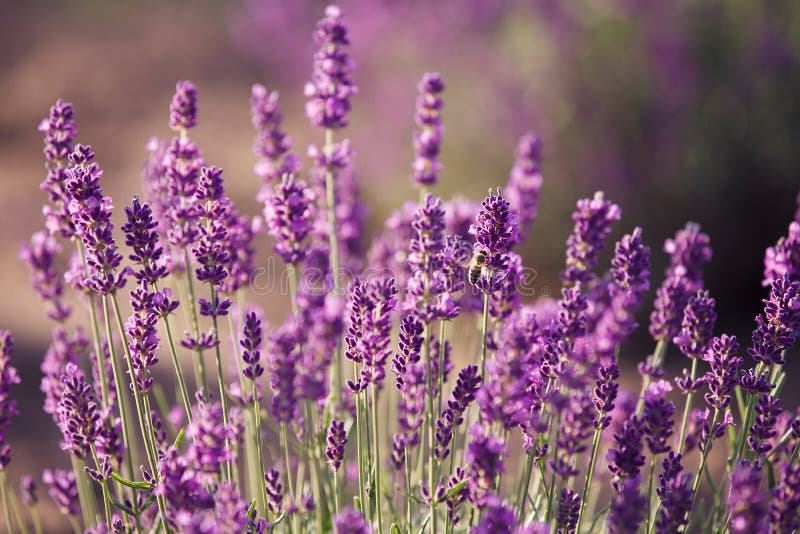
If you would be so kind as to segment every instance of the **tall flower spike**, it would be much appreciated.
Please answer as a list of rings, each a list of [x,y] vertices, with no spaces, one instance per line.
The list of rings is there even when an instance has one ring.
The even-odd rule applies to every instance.
[[[74,472],[65,470],[57,469],[53,470],[45,469],[42,475],[43,483],[48,486],[48,493],[62,514],[66,515],[73,518],[77,518],[81,512],[80,505],[78,499],[78,491]]]
[[[314,55],[311,81],[305,84],[304,93],[308,100],[305,107],[306,115],[315,127],[337,129],[347,126],[348,122],[347,115],[351,108],[350,97],[357,93],[357,87],[350,76],[354,68],[354,63],[344,49],[349,43],[346,27],[342,21],[343,17],[341,9],[333,4],[325,8],[325,17],[318,24],[313,36],[315,42],[321,47]]]
[[[272,195],[265,203],[264,214],[268,227],[268,233],[277,240],[274,249],[286,263],[296,265],[304,260],[309,246],[306,240],[312,231],[315,213],[314,206],[315,197],[313,191],[301,180],[295,180],[294,176],[290,174],[283,176],[281,183],[276,186]]]
[[[411,275],[408,281],[408,297],[405,303],[405,308],[418,314],[423,322],[435,320],[439,316],[438,297],[445,289],[442,284],[438,283],[438,276],[443,266],[442,256],[445,244],[444,235],[445,224],[444,219],[444,210],[440,199],[431,194],[427,194],[424,201],[417,210],[412,221],[412,237],[409,245],[408,264],[411,270]]]
[[[762,473],[760,469],[743,459],[733,470],[730,476],[731,481],[727,504],[731,516],[730,525],[730,532],[737,534],[766,534],[767,526],[765,521],[767,514],[767,500],[760,488]]]
[[[795,220],[790,223],[787,235],[780,238],[776,245],[767,249],[764,260],[764,278],[761,284],[766,287],[771,286],[775,280],[785,275],[792,281],[800,281],[800,220]],[[798,210],[800,214],[800,207]]]
[[[638,477],[640,469],[645,464],[645,457],[643,453],[642,436],[638,421],[634,419],[628,419],[623,424],[621,429],[613,435],[615,446],[608,451],[607,458],[609,471],[613,474],[612,485],[617,491],[621,491],[625,480]]]
[[[620,491],[612,500],[608,520],[608,530],[609,534],[624,534],[633,532],[637,532],[639,527],[643,521],[647,505],[645,497],[639,491],[640,480],[638,476],[633,478],[629,478],[622,486]]]
[[[475,223],[470,226],[469,233],[475,238],[474,253],[484,253],[486,258],[485,267],[482,272],[477,285],[484,292],[492,293],[500,288],[508,267],[508,253],[519,240],[519,223],[517,214],[512,210],[509,203],[501,195],[499,189],[495,192],[490,190],[489,194],[481,203],[482,208],[476,218]]]
[[[698,291],[696,295],[690,297],[685,308],[680,333],[672,340],[688,358],[700,358],[705,351],[712,336],[716,319],[715,300],[709,296],[709,291]]]
[[[118,270],[123,257],[118,251],[113,235],[113,224],[111,220],[111,198],[104,196],[99,182],[102,171],[94,160],[94,154],[89,146],[77,145],[69,157],[72,165],[66,172],[67,177],[66,186],[69,197],[69,212],[75,224],[75,231],[85,247],[86,255],[86,276],[83,282],[88,288],[100,294],[113,293],[124,286],[128,269]]]
[[[176,92],[170,104],[170,118],[169,122],[170,128],[177,132],[181,132],[194,127],[197,123],[197,90],[195,85],[189,81],[179,81],[176,85]]]
[[[193,461],[198,470],[203,473],[203,479],[211,481],[220,474],[221,465],[227,461],[231,460],[232,451],[226,445],[226,441],[233,439],[233,430],[222,423],[222,407],[219,402],[205,403],[200,402],[197,406],[197,412],[188,428],[188,435],[193,438],[192,445],[189,450],[189,456]]]
[[[691,506],[693,497],[691,487],[692,476],[684,471],[681,462],[682,458],[680,454],[674,455],[671,451],[662,462],[663,472],[658,476],[659,484],[655,491],[662,502],[655,524],[657,534],[664,534],[681,531],[688,521],[688,513]]]
[[[254,172],[265,184],[259,193],[258,202],[265,202],[270,195],[270,189],[265,185],[277,180],[285,174],[296,172],[300,166],[299,158],[289,152],[292,145],[292,139],[281,129],[282,117],[279,105],[279,96],[277,91],[268,92],[262,84],[256,84],[252,86],[250,100],[252,123],[257,132],[253,148],[254,153],[260,158],[254,168]]]
[[[800,465],[783,463],[780,469],[782,476],[780,483],[772,490],[772,499],[769,509],[769,515],[770,533],[775,534],[794,531],[800,527],[800,515],[798,511],[800,507]]]
[[[479,423],[475,423],[470,430],[471,438],[464,453],[465,460],[469,466],[469,477],[468,486],[470,491],[469,500],[477,509],[482,509],[487,505],[489,497],[495,489],[495,483],[498,475],[504,471],[503,458],[507,453],[503,440],[486,432],[485,428]]]
[[[327,433],[327,445],[325,455],[331,467],[334,471],[338,471],[344,458],[345,448],[347,441],[346,433],[344,427],[344,421],[340,421],[332,420]]]
[[[66,170],[69,165],[68,157],[72,150],[72,143],[78,132],[74,119],[72,105],[59,99],[50,109],[49,116],[42,120],[39,126],[39,130],[44,133],[44,154],[46,162],[47,176],[39,187],[48,194],[50,204],[45,205],[43,209],[47,229],[52,236],[59,232],[64,238],[71,238],[74,233],[74,227],[68,210],[69,196],[66,190]]]
[[[35,480],[29,475],[24,475],[20,477],[20,489],[23,500],[28,507],[36,506],[38,502],[37,487]]]
[[[5,432],[10,423],[12,417],[20,415],[16,408],[17,401],[11,397],[10,389],[14,385],[20,383],[20,379],[17,372],[16,368],[11,365],[10,360],[14,343],[11,334],[7,331],[0,331],[0,471],[4,471],[10,462],[10,445],[5,442]]]
[[[127,221],[121,228],[125,235],[125,243],[132,249],[132,253],[128,258],[140,267],[133,273],[138,281],[151,285],[166,277],[168,273],[163,259],[163,249],[160,245],[156,229],[158,225],[154,218],[150,206],[146,203],[141,203],[135,195],[130,206],[125,206]]]
[[[543,183],[541,171],[542,161],[542,144],[539,138],[533,133],[527,133],[519,139],[516,149],[516,159],[510,173],[509,180],[505,192],[511,206],[518,214],[520,223],[520,241],[524,241],[531,229],[532,225],[538,214],[540,189]]]
[[[365,520],[362,513],[352,508],[348,508],[343,510],[333,518],[333,530],[334,534],[373,534],[373,530]]]
[[[423,421],[421,416],[425,406],[426,392],[425,367],[420,360],[420,352],[422,347],[424,326],[417,316],[412,313],[404,317],[401,324],[399,338],[399,344],[400,352],[396,354],[392,361],[392,369],[396,375],[396,387],[401,394],[398,404],[398,419],[400,429],[403,433],[403,444],[408,447],[415,447],[419,442],[419,429]]]
[[[561,492],[559,500],[559,504],[557,520],[557,534],[571,534],[575,533],[581,501],[580,495],[569,489],[564,488]]]
[[[247,314],[242,337],[239,342],[243,350],[242,355],[242,359],[247,366],[243,371],[244,376],[253,382],[262,375],[264,370],[260,363],[262,339],[262,327],[260,318],[256,312],[252,311]]]
[[[279,471],[276,469],[272,468],[265,474],[264,478],[266,486],[267,498],[267,504],[269,512],[278,515],[283,508],[283,488],[280,481],[281,477]]]
[[[742,358],[736,355],[739,349],[736,337],[724,335],[713,338],[709,344],[703,359],[710,365],[710,369],[705,376],[705,382],[710,390],[705,395],[706,402],[720,410],[724,410],[731,401],[731,394],[737,383],[737,378],[739,374],[739,368],[743,362]]]
[[[777,417],[781,411],[779,407],[779,399],[768,394],[764,394],[758,399],[758,403],[755,408],[756,416],[754,424],[750,428],[750,434],[748,437],[748,445],[757,455],[762,456],[771,450],[773,446],[771,440],[777,435],[778,431],[776,427]]]
[[[668,441],[673,432],[675,405],[665,397],[672,389],[671,385],[662,379],[651,383],[644,394],[644,405],[642,419],[642,428],[648,447],[652,454],[664,453],[670,450]]]
[[[611,223],[620,219],[621,211],[617,205],[605,199],[603,192],[596,192],[592,199],[582,199],[577,202],[577,209],[573,214],[574,228],[567,240],[566,265],[561,274],[562,281],[569,286],[590,281],[596,276],[591,272],[597,265],[599,255],[604,246],[603,242],[611,231]]]
[[[62,248],[55,238],[42,231],[34,233],[29,243],[23,244],[19,252],[19,256],[27,265],[30,272],[31,285],[42,300],[48,304],[47,317],[57,322],[62,322],[70,315],[71,309],[63,300],[63,276],[55,265],[55,257],[62,252]]]
[[[295,385],[298,372],[300,330],[300,326],[295,316],[290,316],[281,328],[269,335],[269,350],[267,354],[267,366],[270,384],[273,394],[271,406],[273,415],[280,423],[289,423],[295,419],[297,406],[297,393]]]
[[[440,75],[434,72],[424,74],[418,86],[419,95],[416,103],[415,122],[420,130],[414,134],[413,139],[415,157],[410,178],[412,183],[421,186],[432,186],[438,182],[438,175],[442,168],[441,164],[438,159],[443,131],[441,116],[441,111],[443,103],[441,95],[445,87]]]
[[[752,335],[752,347],[748,349],[748,353],[757,361],[769,364],[784,364],[783,352],[793,346],[800,330],[800,282],[792,282],[785,275],[772,282],[769,299],[763,300],[765,306],[763,314],[756,317],[756,328]]]
[[[141,285],[130,292],[130,303],[133,312],[125,326],[131,361],[138,389],[142,392],[148,392],[153,384],[153,379],[150,374],[150,370],[158,361],[156,354],[160,340],[157,335],[156,326],[159,316],[154,303],[154,294],[148,292],[145,286]]]
[[[70,452],[79,458],[91,458],[91,447],[95,442],[100,430],[100,415],[92,388],[86,382],[83,372],[73,364],[68,364],[64,374],[61,378],[64,388],[58,408],[59,425],[64,438],[62,448]]]

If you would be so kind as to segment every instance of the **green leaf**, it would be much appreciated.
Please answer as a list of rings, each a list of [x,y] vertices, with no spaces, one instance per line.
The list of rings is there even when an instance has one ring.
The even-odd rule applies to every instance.
[[[152,484],[145,482],[132,481],[124,478],[116,472],[112,472],[111,477],[118,482],[126,486],[136,489],[152,489]]]
[[[177,435],[173,445],[175,448],[179,448],[181,444],[184,437],[185,432],[185,428],[181,428]]]
[[[442,498],[437,501],[437,504],[443,502],[448,499],[454,496],[464,488],[467,483],[467,479],[461,481],[448,491]]]

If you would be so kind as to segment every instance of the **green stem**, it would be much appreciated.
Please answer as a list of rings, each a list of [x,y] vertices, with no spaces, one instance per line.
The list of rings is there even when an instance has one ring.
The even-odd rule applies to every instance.
[[[2,492],[2,497],[4,513],[9,534],[13,534],[14,532],[12,515],[10,505],[10,488],[5,470],[0,470],[0,489]],[[22,527],[22,523],[20,523],[20,527]]]
[[[434,436],[435,418],[433,410],[433,375],[431,346],[431,333],[430,322],[425,321],[425,350],[427,385],[427,394],[428,444],[429,452],[428,487],[432,497],[435,493],[435,447]],[[431,533],[435,534],[437,530],[435,508],[435,499],[432,498],[429,505],[430,517],[429,521]],[[427,301],[427,288],[426,290],[426,303]]]
[[[111,532],[112,519],[111,514],[111,497],[108,488],[107,482],[104,479],[101,483],[102,493],[103,493],[104,507],[107,529]],[[102,467],[94,443],[90,443],[91,452],[97,471],[102,473]]]
[[[585,478],[579,512],[576,533],[580,533],[582,524],[585,514],[586,505],[589,499],[589,493],[593,477],[602,430],[602,426],[598,424],[595,429],[589,464]],[[601,411],[598,415],[598,421],[602,421],[605,415]]]
[[[481,352],[481,376],[485,378],[485,363],[487,351],[488,320],[489,318],[489,294],[484,292],[484,298],[482,322],[482,328],[481,333],[482,337]]]
[[[255,380],[252,381],[253,401],[253,414],[255,425],[254,427],[255,447],[258,458],[259,470],[259,482],[261,503],[260,501],[262,513],[266,518],[268,513],[267,508],[267,501],[266,486],[263,481],[265,474],[265,470],[261,437],[260,411],[257,388]]]
[[[658,339],[653,354],[652,365],[654,369],[659,369],[661,366],[668,347],[667,341],[663,339]],[[648,387],[651,381],[651,377],[650,374],[645,374],[643,378],[641,391],[639,395],[635,414],[637,417],[641,415],[644,405],[644,394]]]
[[[315,515],[317,530],[319,532],[323,532],[323,509],[326,505],[322,497],[322,489],[320,483],[320,479],[316,452],[317,434],[312,413],[311,401],[306,401],[306,421],[307,429],[306,433],[308,441],[306,451],[309,464],[312,492],[315,503]]]
[[[106,374],[105,361],[105,357],[100,338],[99,326],[95,304],[94,293],[88,293],[89,309],[90,321],[95,351],[98,361],[98,371],[101,389],[101,394],[103,405],[107,407],[110,405],[109,400],[108,382]],[[85,255],[85,250],[82,241],[78,240],[77,245],[80,260],[82,265],[83,274],[86,275],[87,271],[87,265]]]
[[[42,529],[41,522],[38,511],[38,506],[33,502],[29,507],[30,512],[32,519],[34,527],[35,534],[42,534]]]
[[[530,481],[532,475],[533,461],[533,444],[530,451],[526,455],[526,459],[524,473],[520,481],[517,499],[517,513],[518,523],[524,521],[524,515]]]
[[[186,385],[177,353],[172,333],[168,315],[163,315],[162,317],[167,335],[169,349],[178,382],[180,392],[182,401],[188,422],[191,423],[192,421],[191,400]],[[158,287],[156,283],[153,284],[154,291],[158,292]]]
[[[200,333],[198,317],[196,306],[196,299],[194,290],[192,266],[188,248],[184,248],[184,256],[186,272],[187,287],[189,294],[188,302],[191,322],[192,334],[195,340],[199,342]],[[208,402],[209,398],[208,386],[205,369],[204,355],[202,349],[198,349],[194,351],[196,364],[195,368],[196,386],[198,390],[202,389],[204,402]]]
[[[438,359],[439,363],[438,382],[438,405],[436,413],[442,413],[442,408],[444,396],[444,386],[445,364],[445,345],[446,323],[445,319],[440,321],[439,340],[439,352]]]
[[[298,282],[296,265],[288,262],[287,268],[290,296],[290,303],[292,312],[295,316],[299,314],[299,308],[297,300]]]
[[[292,504],[293,505],[297,502],[295,492],[293,478],[291,475],[291,468],[288,443],[287,426],[285,422],[280,423],[281,442],[284,458],[284,467],[287,484]]]
[[[683,453],[685,444],[685,440],[691,408],[694,392],[692,389],[687,394],[685,405],[677,447],[679,453]],[[692,384],[695,380],[697,372],[699,357],[693,358],[690,377]]]
[[[98,515],[96,501],[94,493],[88,483],[88,477],[83,468],[83,462],[74,456],[70,455],[73,471],[75,475],[82,515],[85,527],[88,528],[98,523]]]
[[[325,176],[326,195],[329,229],[329,263],[334,286],[334,294],[339,295],[341,290],[339,286],[339,269],[340,265],[339,254],[338,232],[335,201],[334,175],[332,166],[327,166]],[[334,375],[333,379],[335,404],[337,408],[341,406],[342,400],[343,377],[342,366],[342,346],[341,339],[338,339],[332,368]],[[330,127],[325,132],[325,142],[324,151],[329,161],[333,151],[333,131]]]
[[[719,416],[719,410],[715,408],[711,423],[711,432],[709,436],[704,449],[701,453],[700,463],[696,474],[693,481],[692,488],[691,506],[688,508],[690,516],[692,512],[694,503],[698,492],[701,476],[705,468],[708,455],[711,449],[714,430]]]
[[[375,481],[377,522],[378,528],[378,532],[383,532],[382,525],[382,510],[381,501],[382,495],[381,478],[380,474],[382,469],[380,462],[378,420],[378,407],[377,394],[378,392],[376,383],[373,381],[371,386],[372,388],[372,418],[373,426],[372,431],[374,442],[374,463],[376,482]]]
[[[218,305],[218,295],[214,286],[209,284],[211,296],[212,310],[212,321],[214,332],[216,365],[218,378],[218,385],[222,410],[224,426],[229,428],[228,399],[225,390],[224,376],[222,362],[218,324],[218,319],[216,313]],[[233,467],[232,462],[229,458],[225,463],[224,475],[226,480],[233,480]],[[227,450],[232,451],[232,445],[230,439],[226,437],[225,442],[225,446]]]
[[[356,394],[355,404],[356,412],[356,445],[357,451],[358,473],[359,490],[358,497],[360,501],[362,514],[367,518],[366,509],[366,503],[364,489],[364,478],[362,442],[362,420],[360,394]],[[354,380],[359,380],[359,364],[354,362]]]

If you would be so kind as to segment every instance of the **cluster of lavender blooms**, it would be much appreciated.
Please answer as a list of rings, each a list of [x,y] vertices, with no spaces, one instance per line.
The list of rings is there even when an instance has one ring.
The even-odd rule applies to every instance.
[[[189,82],[179,82],[169,109],[170,141],[151,140],[145,172],[147,200],[132,198],[121,229],[126,249],[116,244],[111,199],[103,194],[100,167],[90,146],[79,144],[72,106],[59,100],[39,128],[45,133],[45,228],[20,250],[53,327],[52,342],[41,363],[44,408],[59,429],[71,469],[46,469],[40,478],[56,506],[78,532],[373,532],[570,533],[597,532],[792,532],[800,527],[800,416],[780,407],[780,393],[787,380],[783,365],[800,332],[800,220],[766,253],[764,285],[770,289],[746,352],[733,335],[717,333],[715,300],[703,286],[703,265],[712,259],[709,237],[691,222],[664,243],[669,262],[649,319],[655,352],[640,363],[641,390],[629,392],[621,382],[620,360],[650,286],[650,250],[639,227],[617,240],[607,270],[600,261],[622,210],[600,192],[576,203],[559,297],[523,302],[518,286],[525,267],[514,247],[531,236],[542,182],[540,141],[530,133],[521,138],[506,188],[492,190],[482,202],[440,199],[432,192],[442,170],[437,157],[443,134],[442,77],[426,73],[420,85],[412,180],[424,193],[397,210],[363,255],[363,206],[359,205],[349,141],[341,138],[356,90],[342,11],[330,5],[313,36],[318,45],[305,114],[324,137],[323,145],[310,147],[311,169],[306,181],[282,124],[277,93],[256,84],[251,94],[262,219],[241,214],[226,195],[222,169],[206,163],[189,134],[198,124],[198,90]],[[17,414],[11,334],[0,332],[0,486],[8,532],[27,531],[26,507],[37,533],[41,531],[35,478],[21,478],[18,498],[6,472],[12,453],[4,433]],[[287,269],[290,313],[280,325],[267,325],[261,310],[245,302],[258,239],[269,239]],[[687,370],[670,380],[663,365],[670,356],[687,362]],[[343,272],[365,260],[371,268],[343,284]],[[712,468],[708,461],[713,451],[725,451],[728,467]],[[482,328],[472,346],[465,332],[477,318]],[[385,387],[387,364],[396,387]],[[67,285],[80,305],[68,305]],[[167,360],[175,383],[161,370]],[[68,262],[59,255],[74,247]]]

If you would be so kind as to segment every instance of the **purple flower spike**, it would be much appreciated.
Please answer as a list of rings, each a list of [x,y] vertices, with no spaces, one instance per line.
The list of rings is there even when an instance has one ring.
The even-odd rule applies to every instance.
[[[348,125],[347,115],[351,108],[350,99],[358,90],[351,77],[355,64],[344,50],[345,46],[349,44],[346,27],[342,21],[342,11],[338,6],[330,5],[325,10],[325,18],[319,22],[313,36],[315,41],[321,48],[314,54],[312,80],[305,85],[304,92],[308,100],[305,109],[306,115],[314,126],[329,129],[339,129]]]
[[[510,173],[509,180],[505,192],[511,206],[518,214],[520,223],[520,242],[524,239],[530,231],[532,225],[538,214],[539,196],[543,181],[541,172],[542,158],[542,144],[539,138],[532,133],[527,133],[519,139],[516,149],[516,159]]]
[[[274,249],[286,263],[296,265],[305,259],[308,248],[306,240],[312,231],[315,213],[314,204],[314,192],[301,180],[295,180],[294,175],[284,175],[280,184],[276,186],[273,195],[267,200],[264,210],[264,216],[268,226],[268,233],[277,240]]]
[[[81,512],[80,505],[78,499],[78,491],[74,472],[65,470],[57,469],[53,470],[47,469],[43,472],[42,479],[44,484],[48,486],[48,493],[62,514],[75,518],[79,516]]]
[[[445,459],[451,453],[450,448],[453,434],[456,428],[464,422],[463,415],[475,398],[483,380],[476,365],[471,365],[466,367],[460,372],[446,408],[442,410],[442,414],[436,422],[436,429],[434,435],[436,443],[435,454],[440,461]]]
[[[170,118],[169,122],[170,128],[177,132],[181,132],[187,129],[194,127],[197,123],[197,90],[195,85],[189,81],[181,81],[176,84],[176,92],[170,104]]]
[[[267,504],[269,512],[273,514],[278,514],[283,508],[283,488],[280,479],[280,473],[277,469],[271,468],[264,476],[266,486],[267,498]]]
[[[416,105],[415,121],[420,130],[414,134],[413,140],[415,152],[415,159],[412,166],[411,183],[422,186],[432,186],[438,182],[438,175],[442,168],[438,158],[443,130],[441,118],[441,111],[443,104],[441,94],[444,90],[444,84],[439,73],[426,73],[418,85],[419,94]]]
[[[557,520],[557,534],[575,534],[581,500],[580,495],[569,489],[564,488],[561,492],[559,500],[559,504]]]
[[[150,375],[150,370],[158,361],[156,354],[160,340],[157,335],[156,326],[159,316],[154,305],[153,294],[149,293],[142,285],[130,292],[130,302],[133,313],[126,324],[126,331],[137,387],[142,393],[150,390],[153,384],[153,379]]]
[[[643,520],[647,507],[646,499],[639,491],[640,480],[638,476],[633,478],[629,478],[622,486],[618,494],[614,497],[612,501],[608,519],[608,530],[609,534],[623,534],[637,532],[639,527]]]
[[[7,331],[0,331],[0,471],[4,470],[10,462],[10,446],[6,442],[5,432],[10,423],[12,417],[20,415],[16,408],[17,403],[16,399],[11,398],[10,390],[13,385],[20,383],[20,379],[16,369],[10,362],[10,356],[13,351],[14,342],[11,334]]]
[[[800,281],[800,221],[796,220],[790,223],[787,235],[780,238],[775,246],[767,249],[764,260],[764,277],[762,285],[766,287],[771,286],[775,280],[785,276],[793,281]]]
[[[692,478],[691,474],[684,472],[681,463],[682,458],[680,454],[674,455],[671,451],[662,463],[663,471],[659,476],[659,484],[655,491],[662,501],[656,521],[656,534],[664,534],[679,532],[688,522],[688,515],[693,499],[691,486]]]
[[[642,429],[649,449],[652,454],[658,454],[667,452],[671,449],[667,443],[673,432],[675,405],[665,397],[673,389],[667,381],[659,380],[651,383],[644,394],[644,406],[642,418]]]
[[[260,363],[262,339],[262,327],[260,318],[256,312],[249,312],[246,317],[242,338],[238,341],[243,349],[242,357],[244,362],[247,366],[243,371],[244,376],[253,381],[262,375],[264,370]]]
[[[267,369],[269,373],[270,386],[273,392],[271,407],[273,415],[280,423],[289,423],[295,419],[297,406],[297,391],[295,385],[298,373],[297,367],[300,358],[298,342],[301,338],[300,326],[294,316],[290,316],[281,328],[269,335],[269,350],[267,354]]]
[[[572,233],[567,240],[566,266],[561,275],[564,284],[570,286],[575,284],[588,282],[594,278],[592,270],[596,267],[599,255],[604,247],[603,242],[611,231],[611,223],[620,219],[621,211],[617,205],[605,199],[602,192],[596,192],[592,199],[582,199],[577,202],[577,208],[572,217],[575,224]]]
[[[800,465],[794,463],[790,464],[783,462],[779,468],[783,474],[780,483],[773,489],[769,512],[770,532],[775,534],[794,531],[800,527],[800,516],[798,512],[800,508]]]
[[[346,508],[333,518],[333,530],[334,534],[373,534],[373,530],[365,520],[363,514],[352,508]]]
[[[637,421],[628,419],[624,422],[622,427],[614,436],[615,446],[608,451],[607,458],[609,471],[613,474],[612,484],[616,490],[620,491],[624,481],[638,476],[640,469],[644,464],[645,458],[642,452],[642,435]]]
[[[147,203],[141,204],[138,197],[134,196],[131,206],[125,207],[127,222],[121,228],[125,235],[125,244],[131,248],[133,253],[129,256],[130,260],[139,266],[138,270],[133,273],[136,279],[149,285],[155,284],[167,275],[167,269],[163,259],[163,249],[160,245],[158,235],[155,230],[158,225],[154,218],[150,207]]]
[[[403,318],[399,336],[399,344],[400,352],[396,354],[392,361],[392,369],[396,375],[396,387],[402,394],[398,403],[398,419],[404,447],[412,448],[420,443],[419,429],[423,421],[422,414],[425,407],[426,393],[425,365],[420,361],[420,352],[422,347],[424,326],[417,316],[412,313]]]
[[[783,353],[793,346],[800,329],[800,282],[791,282],[785,275],[772,282],[769,298],[763,301],[765,305],[764,312],[756,317],[756,328],[752,335],[753,346],[747,352],[757,361],[769,364],[784,364],[784,358]]]
[[[72,150],[72,143],[78,132],[73,116],[73,109],[70,103],[59,100],[50,109],[49,116],[42,120],[38,129],[44,133],[44,153],[46,162],[47,176],[39,187],[48,194],[50,203],[44,206],[43,211],[48,232],[52,235],[59,233],[65,238],[71,238],[74,234],[74,226],[68,210],[69,196],[66,191],[66,169],[68,165],[68,157]]]
[[[618,392],[618,382],[620,375],[620,371],[616,363],[612,362],[597,368],[593,402],[594,406],[602,417],[594,423],[599,428],[604,429],[608,427],[611,421],[610,413],[613,411]]]
[[[20,488],[23,500],[27,506],[31,507],[37,505],[38,502],[37,487],[35,480],[29,475],[24,475],[20,477]]]
[[[710,390],[705,396],[706,402],[720,410],[724,410],[730,402],[733,389],[737,384],[737,380],[739,368],[743,362],[742,358],[736,355],[739,349],[739,345],[735,336],[723,335],[712,339],[704,356],[704,360],[709,363],[710,369],[705,376],[705,382]]]
[[[519,225],[518,216],[511,208],[509,202],[502,197],[499,190],[495,192],[490,190],[488,195],[481,203],[482,209],[478,214],[474,223],[469,227],[469,234],[475,238],[474,253],[485,255],[485,266],[482,270],[478,285],[482,291],[492,293],[500,289],[508,267],[508,253],[515,244],[519,242]]]
[[[476,423],[470,430],[471,438],[464,455],[465,460],[469,467],[469,477],[468,486],[470,491],[469,499],[473,506],[482,510],[488,503],[490,497],[495,489],[496,476],[504,471],[503,458],[508,452],[502,439],[488,433],[481,423]]]
[[[730,490],[727,502],[728,509],[731,515],[730,526],[730,531],[737,534],[764,534],[768,531],[765,521],[767,514],[767,500],[760,488],[762,473],[760,469],[743,460],[736,466],[731,474]]]
[[[338,471],[344,458],[345,448],[347,441],[346,434],[343,421],[332,420],[327,435],[327,445],[325,454],[328,461],[334,471]]]
[[[23,244],[18,255],[27,265],[30,272],[31,285],[41,299],[48,304],[47,317],[57,322],[62,322],[70,315],[71,309],[67,304],[62,301],[63,291],[63,277],[56,267],[54,262],[55,258],[63,249],[56,239],[45,232],[38,232],[33,235],[29,244]]]
[[[709,296],[709,291],[698,291],[696,295],[690,297],[685,308],[680,333],[672,340],[688,358],[697,358],[701,357],[713,335],[713,331],[716,319],[715,300]]]
[[[98,436],[100,428],[100,415],[95,397],[91,386],[87,384],[83,372],[73,364],[68,364],[64,374],[61,379],[64,386],[58,409],[59,425],[63,435],[62,449],[67,450],[79,458],[91,458],[91,448]]]
[[[222,423],[222,407],[219,402],[205,403],[200,402],[197,406],[195,415],[187,430],[190,437],[194,438],[188,455],[193,461],[195,465],[203,474],[205,479],[210,480],[219,475],[221,464],[232,459],[231,452],[226,446],[226,441],[233,439],[233,430]]]
[[[257,134],[253,147],[253,151],[259,158],[254,168],[254,172],[266,184],[277,180],[285,174],[297,172],[300,167],[300,159],[289,152],[292,145],[292,139],[281,129],[282,117],[279,105],[279,96],[277,91],[268,92],[262,84],[256,84],[252,87],[250,101],[252,122]],[[270,189],[264,186],[259,193],[258,202],[265,202],[270,195]]]
[[[776,427],[777,417],[780,413],[779,400],[771,395],[765,394],[760,397],[755,408],[756,416],[754,424],[750,428],[750,434],[748,437],[748,445],[757,455],[762,456],[771,450],[773,446],[771,439],[777,435],[778,431]]]

